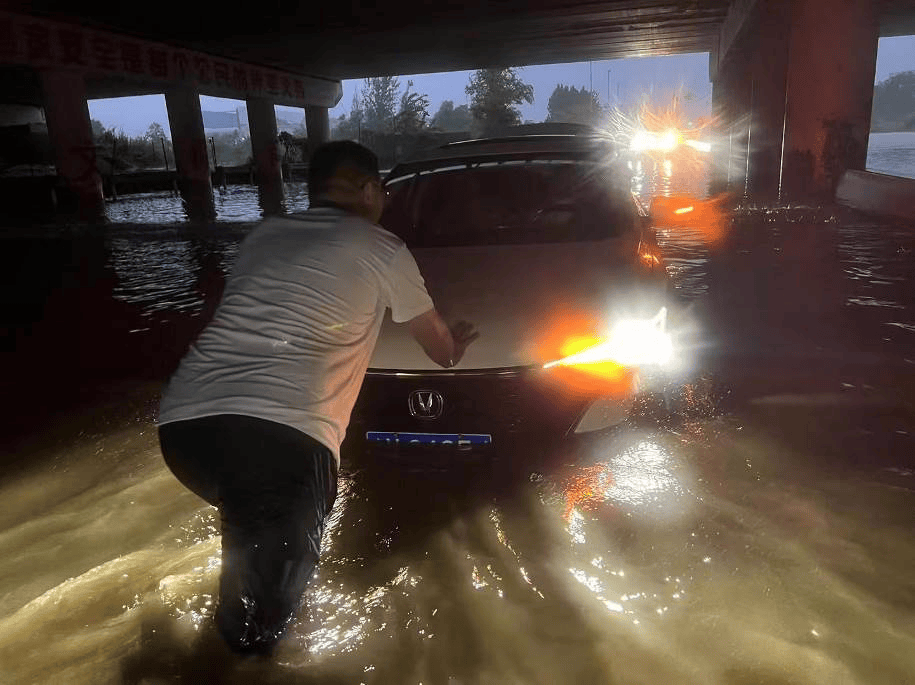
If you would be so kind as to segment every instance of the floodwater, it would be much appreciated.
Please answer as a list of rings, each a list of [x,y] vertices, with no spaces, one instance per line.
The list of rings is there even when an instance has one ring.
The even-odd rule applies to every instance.
[[[4,288],[12,322],[4,347],[3,392],[9,403],[0,498],[0,683],[291,683],[604,684],[711,683],[723,685],[915,682],[915,237],[912,225],[881,222],[831,210],[794,207],[771,210],[744,207],[713,232],[701,222],[659,226],[660,241],[680,304],[675,318],[697,344],[682,352],[692,362],[671,393],[671,415],[648,406],[603,438],[547,462],[504,451],[494,467],[464,464],[457,455],[444,471],[354,459],[344,462],[339,495],[324,535],[322,560],[288,636],[271,660],[244,659],[228,654],[209,627],[220,567],[216,511],[179,485],[162,463],[153,422],[159,385],[203,323],[248,224],[176,225],[115,224],[87,234],[33,230],[4,236],[4,270],[20,289]]]
[[[139,223],[159,225],[186,221],[187,217],[180,196],[172,192],[152,192],[124,196],[107,201],[105,210],[106,218],[115,224],[130,223]],[[263,216],[257,186],[241,184],[214,188],[213,193],[217,222],[258,221]],[[306,182],[288,182],[284,184],[285,195],[281,204],[284,211],[290,213],[307,210],[308,200]]]
[[[906,132],[872,133],[869,138],[866,170],[911,178],[915,178],[915,131]]]

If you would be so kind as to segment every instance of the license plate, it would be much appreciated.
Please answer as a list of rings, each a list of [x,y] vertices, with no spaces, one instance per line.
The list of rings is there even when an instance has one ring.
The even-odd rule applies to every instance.
[[[465,447],[491,444],[492,439],[490,434],[461,434],[390,432],[366,432],[367,441],[380,444],[391,445],[431,445]]]

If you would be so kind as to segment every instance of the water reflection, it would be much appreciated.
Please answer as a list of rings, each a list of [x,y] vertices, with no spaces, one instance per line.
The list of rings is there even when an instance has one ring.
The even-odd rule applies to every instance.
[[[607,469],[613,475],[613,482],[605,489],[605,498],[623,505],[638,505],[642,507],[650,506],[654,513],[665,512],[680,505],[686,489],[675,475],[671,455],[665,452],[664,448],[651,441],[642,441],[612,459]]]
[[[190,241],[178,240],[165,243],[117,238],[111,241],[111,262],[119,280],[114,292],[114,298],[133,304],[142,304],[147,311],[199,311],[204,301],[196,292],[197,274],[201,267],[197,263]]]
[[[155,192],[126,195],[106,203],[106,218],[113,223],[135,223],[163,225],[187,222],[187,215],[181,197],[172,192]],[[263,202],[257,186],[245,185],[232,185],[224,187],[215,188],[213,193],[217,222],[247,222],[260,220],[264,215]],[[304,211],[308,205],[308,196],[306,182],[289,182],[284,185],[285,195],[268,201],[270,207],[277,206],[286,213]]]
[[[869,137],[867,152],[866,168],[871,171],[911,178],[915,178],[915,132],[907,132],[879,133],[871,133]]]

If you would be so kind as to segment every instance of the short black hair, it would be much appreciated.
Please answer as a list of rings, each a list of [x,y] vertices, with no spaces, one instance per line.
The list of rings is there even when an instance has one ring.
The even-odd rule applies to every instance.
[[[325,143],[319,146],[313,153],[309,162],[308,173],[308,192],[311,197],[317,197],[327,192],[329,188],[329,181],[344,169],[368,177],[379,178],[378,158],[370,149],[353,141],[343,140]]]

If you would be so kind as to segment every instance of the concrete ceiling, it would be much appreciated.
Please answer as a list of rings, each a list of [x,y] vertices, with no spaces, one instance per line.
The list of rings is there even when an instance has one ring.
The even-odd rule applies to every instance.
[[[493,66],[514,66],[662,54],[709,51],[717,38],[717,30],[727,12],[728,0],[499,0],[486,2],[479,0],[406,0],[368,4],[322,0],[303,2],[284,0],[257,0],[247,3],[206,0],[154,0],[150,2],[97,1],[82,6],[71,1],[48,0],[29,3],[27,12],[117,31],[289,71],[339,79],[470,69]]]
[[[85,8],[69,0],[47,0],[20,4],[17,10],[111,30],[302,74],[342,79],[405,74],[710,51],[717,46],[719,29],[728,11],[730,0],[476,0],[427,2],[423,0],[363,4],[324,1],[258,0],[246,3],[208,0],[157,0],[150,2],[97,1]],[[880,0],[884,35],[906,33],[915,19],[911,0]]]

